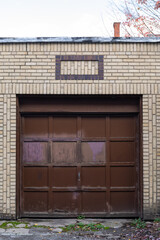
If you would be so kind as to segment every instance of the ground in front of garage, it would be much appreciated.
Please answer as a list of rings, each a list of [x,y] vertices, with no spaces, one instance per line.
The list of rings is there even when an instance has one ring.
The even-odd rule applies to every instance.
[[[38,219],[23,219],[16,221],[0,221],[0,240],[7,240],[11,239],[22,240],[50,240],[54,239],[57,240],[64,239],[62,240],[80,239],[84,239],[88,240],[93,239],[139,239],[160,239],[160,218],[157,218],[157,221],[152,221],[144,222],[140,220],[126,219],[52,219],[46,220]]]

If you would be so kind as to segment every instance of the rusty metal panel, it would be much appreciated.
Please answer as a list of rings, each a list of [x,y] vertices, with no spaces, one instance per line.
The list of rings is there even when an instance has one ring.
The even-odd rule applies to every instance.
[[[133,137],[135,133],[134,126],[135,128],[134,121],[134,120],[132,116],[115,116],[117,117],[112,116],[110,122],[110,136],[113,137]]]
[[[36,163],[44,162],[48,162],[48,147],[46,142],[24,142],[23,145],[23,161],[27,163],[31,163],[36,162],[34,163],[38,162]]]
[[[135,212],[135,193],[133,192],[128,191],[130,192],[125,191],[127,192],[122,192],[118,191],[120,192],[111,192],[111,204],[110,202],[111,207],[111,211],[114,212]]]
[[[75,167],[53,167],[52,170],[52,186],[55,187],[76,187],[77,185],[77,168]]]
[[[135,186],[135,169],[136,168],[127,166],[123,167],[125,166],[121,167],[123,166],[115,167],[116,166],[112,167],[111,168],[111,173],[110,171],[111,181],[111,187],[131,187]]]
[[[82,186],[87,187],[105,187],[106,185],[106,171],[105,167],[85,167],[83,166],[81,171],[82,173],[82,183],[81,181]]]
[[[76,142],[53,142],[52,145],[52,161],[56,163],[64,163],[66,165],[69,163],[74,163],[76,160]]]
[[[105,212],[106,210],[106,193],[104,192],[83,192],[82,195],[82,212]]]
[[[60,137],[64,138],[66,137],[69,138],[76,137],[77,135],[77,118],[75,117],[66,117],[62,116],[64,117],[54,117],[53,122],[53,136],[55,137],[62,138]]]
[[[23,129],[23,136],[26,137],[31,138],[36,137],[34,138],[48,137],[48,118],[46,117],[40,117],[36,116],[38,117],[26,117],[24,118]]]
[[[24,197],[23,202],[24,200],[23,204],[24,202],[23,208],[24,206],[24,212],[47,212],[48,210],[48,193],[46,192],[24,192]]]
[[[22,131],[21,143],[22,141],[21,158],[22,173],[21,182],[21,216],[33,216],[37,213],[39,217],[43,212],[47,216],[75,216],[78,214],[86,214],[97,216],[111,216],[115,212],[123,215],[124,212],[129,217],[131,212],[138,215],[137,205],[138,207],[138,176],[136,170],[138,167],[137,147],[138,145],[136,123],[137,115],[116,114],[90,114],[65,115],[65,114],[58,116],[53,114],[49,114],[45,116],[26,116],[22,118]]]
[[[101,137],[99,138],[105,137],[105,118],[99,117],[100,118],[96,117],[83,117],[82,120],[82,137]]]
[[[52,197],[52,202],[53,206],[52,207],[54,212],[57,213],[70,213],[68,214],[74,213],[78,213],[78,202],[80,197],[80,193],[75,191],[73,192],[53,192]]]
[[[45,113],[77,113],[84,113],[93,112],[97,114],[98,113],[138,113],[139,111],[139,97],[135,96],[119,96],[115,97],[111,96],[88,96],[90,95],[84,96],[61,96],[57,97],[52,95],[53,96],[36,96],[32,97],[24,96],[24,95],[19,97],[20,107],[20,112]]]
[[[135,156],[134,151],[135,143],[133,142],[110,142],[110,161],[113,162],[134,162],[135,160]]]
[[[81,147],[82,158],[82,162],[91,162],[95,164],[98,163],[107,161],[105,159],[105,142],[82,142]]]
[[[47,187],[48,185],[48,167],[41,167],[33,166],[35,167],[28,166],[30,167],[24,167],[24,179],[23,177],[24,181],[24,187]]]

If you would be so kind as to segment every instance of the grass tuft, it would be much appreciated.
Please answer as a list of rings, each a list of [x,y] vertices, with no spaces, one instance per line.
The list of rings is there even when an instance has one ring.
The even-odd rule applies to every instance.
[[[154,220],[155,223],[160,223],[160,217],[156,218]]]
[[[21,224],[25,224],[25,229],[28,225],[29,224],[25,222],[15,221],[7,221],[5,222],[0,225],[0,228],[5,229],[13,228],[17,228],[17,226]]]
[[[93,231],[106,230],[110,228],[108,227],[106,227],[100,223],[95,223],[85,224],[81,222],[79,223],[71,224],[64,227],[63,226],[63,230],[62,228],[63,232],[74,231]]]
[[[144,228],[146,227],[146,223],[145,222],[140,219],[142,218],[140,218],[133,220],[134,221],[130,224],[133,226],[134,226],[139,229]]]

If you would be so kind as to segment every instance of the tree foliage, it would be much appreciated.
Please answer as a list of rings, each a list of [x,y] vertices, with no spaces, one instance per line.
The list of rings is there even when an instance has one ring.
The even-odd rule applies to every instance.
[[[137,35],[141,37],[142,36],[146,37],[151,36],[160,36],[160,1],[154,0],[125,0],[124,11],[124,12],[126,19],[123,23],[124,28],[125,26],[126,34],[126,38],[128,35],[128,37],[136,34]]]

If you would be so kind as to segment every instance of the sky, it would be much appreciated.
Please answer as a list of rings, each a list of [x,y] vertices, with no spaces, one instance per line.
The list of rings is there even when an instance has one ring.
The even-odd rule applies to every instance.
[[[113,36],[113,22],[119,20],[112,11],[112,7],[108,0],[40,0],[0,0],[0,37],[106,37]]]

